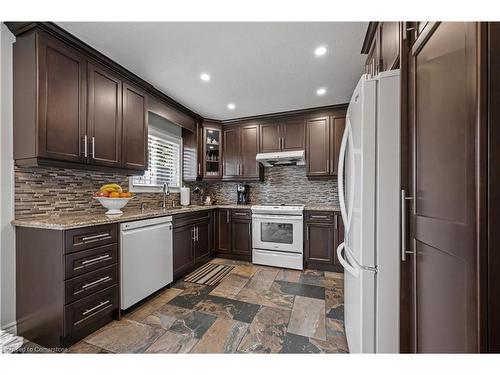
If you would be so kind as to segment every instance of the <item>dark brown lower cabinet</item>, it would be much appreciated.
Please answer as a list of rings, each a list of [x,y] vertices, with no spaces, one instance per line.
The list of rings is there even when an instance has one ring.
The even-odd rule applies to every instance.
[[[174,216],[173,222],[174,226],[173,241],[173,276],[175,280],[187,274],[202,264],[209,260],[212,254],[212,212],[208,210],[207,211],[183,214]]]
[[[216,219],[215,242],[215,248],[218,254],[218,255],[231,253],[231,219],[230,217],[231,213],[231,209],[217,209],[215,215]]]
[[[16,227],[16,306],[17,334],[44,347],[53,348],[67,347],[111,321],[120,318],[119,301],[119,268],[117,230],[117,224],[106,225],[67,230],[56,230]]]
[[[232,244],[232,254],[236,255],[240,255],[246,258],[251,258],[252,250],[252,245],[251,230],[252,224],[251,220],[233,219],[231,224]]]
[[[339,262],[337,257],[336,250],[339,244],[343,241],[344,233],[343,226],[340,213],[331,211],[306,211],[305,216],[305,232],[304,249],[306,268],[339,272],[343,272],[343,268]]]
[[[242,260],[251,261],[252,255],[252,226],[251,211],[248,209],[232,209],[218,208],[216,211],[216,233],[215,250],[218,257]]]

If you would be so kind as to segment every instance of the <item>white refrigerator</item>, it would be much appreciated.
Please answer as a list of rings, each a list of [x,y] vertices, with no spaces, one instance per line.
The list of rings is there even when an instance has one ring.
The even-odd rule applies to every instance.
[[[338,170],[339,199],[345,230],[345,240],[337,249],[337,255],[344,269],[344,295],[345,329],[350,353],[399,353],[399,284],[400,224],[400,70],[395,70],[381,73],[375,77],[362,76],[352,96],[347,113],[345,130],[341,145]]]

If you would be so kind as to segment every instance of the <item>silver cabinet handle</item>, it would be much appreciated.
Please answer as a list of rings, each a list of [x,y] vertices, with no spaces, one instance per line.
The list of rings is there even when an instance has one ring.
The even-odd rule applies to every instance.
[[[93,136],[91,140],[92,144],[92,158],[95,158],[95,137]]]
[[[323,219],[327,219],[328,217],[329,216],[321,215],[312,215],[309,217],[314,218]]]
[[[111,235],[108,233],[101,233],[103,234],[91,235],[93,236],[83,237],[82,240],[84,242],[89,241],[98,240],[106,238],[111,238]]]
[[[235,212],[233,212],[233,215],[236,216],[247,216],[247,213]]]
[[[87,260],[83,261],[81,264],[84,266],[90,263],[93,263],[102,261],[110,258],[110,255],[104,255],[96,258],[94,258]]]
[[[196,240],[198,243],[199,239],[199,227],[196,227]]]
[[[201,175],[201,163],[198,163],[198,175]]]
[[[229,223],[229,215],[230,213],[228,209],[226,212],[226,223]]]
[[[85,158],[89,157],[88,156],[88,137],[86,134],[84,137],[84,149],[83,153]]]
[[[193,227],[191,231],[192,231],[192,239],[191,237],[192,241],[195,241],[195,228]]]
[[[82,287],[82,289],[87,289],[92,287],[102,282],[107,281],[111,279],[109,276],[106,276],[92,282],[84,284]]]
[[[411,251],[406,250],[406,200],[410,200],[414,198],[412,197],[407,197],[404,189],[402,189],[401,192],[401,259],[402,261],[406,261],[406,255],[408,254],[412,254],[415,252]]]
[[[326,169],[328,173],[330,170],[330,165],[329,167],[330,162],[329,164],[330,160],[328,158],[326,162],[327,162]]]
[[[306,242],[309,242],[309,226],[306,226]]]
[[[110,303],[110,300],[106,300],[105,302],[101,302],[93,308],[87,309],[81,314],[84,316],[106,305]]]

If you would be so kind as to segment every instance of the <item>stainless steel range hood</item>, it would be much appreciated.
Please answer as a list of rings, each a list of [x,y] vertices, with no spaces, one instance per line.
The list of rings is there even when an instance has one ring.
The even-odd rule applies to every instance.
[[[298,151],[290,151],[278,152],[264,153],[260,153],[256,155],[256,160],[261,163],[265,167],[271,167],[277,165],[305,165],[305,150],[300,150]]]

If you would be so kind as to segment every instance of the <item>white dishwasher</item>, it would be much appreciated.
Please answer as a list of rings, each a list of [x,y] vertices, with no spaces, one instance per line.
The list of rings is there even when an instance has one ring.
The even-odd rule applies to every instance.
[[[123,223],[120,226],[120,252],[121,298],[121,309],[125,310],[173,281],[172,228],[172,216],[163,217]]]

